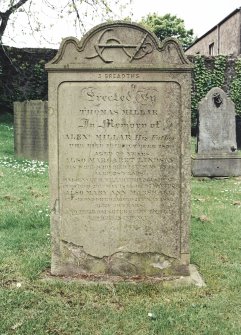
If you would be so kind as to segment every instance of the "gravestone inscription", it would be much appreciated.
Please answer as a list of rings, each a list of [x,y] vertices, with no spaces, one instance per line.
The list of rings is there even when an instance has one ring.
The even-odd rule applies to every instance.
[[[51,220],[53,242],[52,263],[52,274],[79,274],[88,273],[129,276],[136,275],[160,276],[189,274],[189,255],[188,228],[190,216],[190,104],[191,66],[176,41],[172,39],[166,40],[161,46],[154,35],[139,25],[119,22],[97,26],[80,41],[71,37],[64,40],[57,55],[46,67],[49,73],[49,122],[51,202],[52,211]]]
[[[29,100],[31,101],[18,102],[14,102],[14,150],[17,157],[36,160],[44,161],[48,161],[48,105],[47,101],[35,100]]]
[[[240,158],[237,153],[236,131],[235,116],[235,105],[222,89],[215,87],[209,91],[205,98],[203,98],[199,104],[199,134],[197,144],[198,151],[196,158],[192,160],[192,172],[194,176],[207,176],[211,177],[218,176],[239,176],[241,171]]]

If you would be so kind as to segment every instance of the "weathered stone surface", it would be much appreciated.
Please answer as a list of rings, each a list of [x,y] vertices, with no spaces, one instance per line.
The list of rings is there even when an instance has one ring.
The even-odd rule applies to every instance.
[[[80,42],[74,38],[65,39],[56,57],[45,66],[49,72],[49,125],[51,201],[52,214],[51,221],[53,242],[52,265],[52,274],[98,273],[116,275],[148,275],[152,276],[189,275],[189,254],[188,231],[190,215],[190,103],[191,67],[176,41],[171,39],[160,45],[155,36],[139,25],[117,22],[98,26],[89,32]]]
[[[240,176],[241,174],[241,158],[239,157],[202,157],[204,156],[200,157],[192,158],[192,172],[194,176],[213,177],[221,177],[236,176]]]
[[[36,100],[29,100],[31,101],[18,102],[14,102],[14,150],[17,157],[37,160],[44,161],[48,161],[48,104],[46,101]]]
[[[199,104],[199,133],[197,145],[198,151],[197,157],[192,160],[192,172],[194,176],[206,176],[210,177],[219,176],[238,176],[241,172],[241,163],[240,159],[237,155],[236,128],[235,115],[235,109],[234,104],[222,89],[215,87],[209,91],[205,98],[203,98]]]

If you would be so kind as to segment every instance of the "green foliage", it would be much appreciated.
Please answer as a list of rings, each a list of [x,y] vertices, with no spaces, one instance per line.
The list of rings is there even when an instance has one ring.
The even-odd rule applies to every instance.
[[[219,56],[215,57],[214,65],[214,69],[212,73],[212,87],[222,87],[224,83],[225,79],[225,73],[227,65],[227,56],[221,55],[217,55]]]
[[[232,101],[235,103],[236,113],[240,115],[241,115],[241,58],[238,58],[235,65],[235,73],[236,71],[235,77],[231,84],[231,88],[230,93]]]
[[[47,73],[45,69],[45,65],[49,59],[52,59],[56,53],[56,50],[46,49],[37,49],[34,51],[26,49],[19,49],[6,47],[6,52],[11,60],[11,65],[7,64],[4,65],[3,72],[0,76],[3,84],[0,91],[0,109],[4,112],[13,109],[12,104],[14,101],[35,100],[47,100],[47,90],[48,82]]]
[[[4,123],[5,125],[12,124],[13,124],[14,120],[13,114],[11,113],[2,113],[4,114],[0,114],[0,123]]]
[[[44,86],[47,86],[47,72],[45,71],[44,64],[46,63],[42,63],[41,61],[33,66],[33,74],[31,92],[30,90],[29,94],[27,98],[30,100],[31,98],[32,100],[39,99],[39,95],[40,97]]]
[[[161,41],[168,37],[174,37],[178,39],[184,49],[191,45],[194,40],[193,31],[192,29],[188,30],[185,27],[184,20],[179,18],[174,15],[168,14],[163,15],[165,16],[159,16],[155,13],[151,14],[148,14],[147,17],[142,19],[141,23],[155,33],[156,35]]]
[[[194,58],[193,80],[192,91],[192,103],[191,107],[192,115],[192,128],[195,128],[197,125],[197,121],[198,105],[202,98],[207,94],[210,89],[214,87],[218,87],[222,88],[224,84],[225,78],[225,72],[227,64],[227,56],[221,55],[215,57],[214,63],[214,67],[209,69],[205,63],[205,58],[199,55]]]

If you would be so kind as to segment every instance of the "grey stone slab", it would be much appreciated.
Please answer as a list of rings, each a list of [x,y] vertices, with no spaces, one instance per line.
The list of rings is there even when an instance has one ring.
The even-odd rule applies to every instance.
[[[48,105],[47,101],[35,100],[29,100],[31,101],[18,102],[14,102],[14,152],[17,157],[35,160],[46,161],[48,160]]]
[[[238,157],[226,157],[228,158],[222,157],[197,157],[199,158],[192,159],[192,174],[195,176],[217,177],[240,176],[241,174],[241,159]]]
[[[191,66],[176,40],[170,39],[160,44],[154,35],[139,25],[119,22],[97,26],[93,29],[80,41],[73,38],[64,39],[59,51],[54,59],[46,65],[49,77],[49,155],[51,203],[52,212],[51,221],[53,246],[51,272],[56,275],[72,275],[89,273],[122,276],[145,275],[152,276],[189,275],[189,242],[188,233],[190,217],[190,108]]]
[[[142,276],[140,275],[136,276],[132,276],[100,274],[89,273],[87,274],[80,274],[73,276],[67,275],[61,276],[53,276],[49,273],[45,273],[42,279],[44,281],[61,280],[65,282],[77,282],[89,286],[97,285],[108,286],[114,283],[118,283],[123,282],[135,285],[138,283],[149,283],[159,285],[163,287],[175,288],[193,286],[200,288],[207,286],[204,280],[194,264],[190,264],[188,268],[188,275],[186,276],[181,275],[161,277],[153,276]]]

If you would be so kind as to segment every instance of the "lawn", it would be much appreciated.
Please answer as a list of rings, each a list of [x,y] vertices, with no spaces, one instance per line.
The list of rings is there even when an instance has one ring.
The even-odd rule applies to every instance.
[[[196,265],[206,283],[206,287],[163,288],[160,284],[128,283],[91,284],[57,279],[45,279],[45,273],[49,270],[51,253],[48,198],[48,165],[41,162],[15,159],[13,152],[13,128],[11,119],[5,119],[0,122],[0,292],[0,335],[16,334],[27,335],[40,335],[44,334],[59,335],[177,335],[182,334],[229,335],[241,335],[241,178],[217,179],[192,179],[192,216],[190,240],[191,254],[191,262]],[[147,313],[152,313],[151,318]]]

